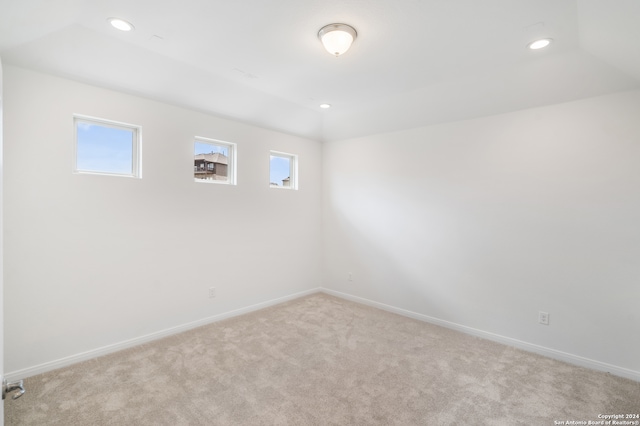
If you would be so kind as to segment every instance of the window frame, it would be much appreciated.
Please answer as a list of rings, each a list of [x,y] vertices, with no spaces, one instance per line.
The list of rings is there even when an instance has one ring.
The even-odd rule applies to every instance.
[[[298,167],[298,155],[285,152],[281,151],[270,150],[269,160],[270,162],[272,156],[289,159],[289,172],[290,184],[289,186],[271,185],[271,164],[269,164],[269,187],[273,188],[289,190],[299,190]]]
[[[142,126],[95,117],[78,114],[73,114],[73,174],[84,174],[109,176],[126,177],[140,179],[142,178],[142,151]],[[133,132],[132,144],[131,173],[121,173],[79,169],[78,166],[78,122],[82,122],[103,127],[129,131]]]
[[[235,143],[221,140],[198,136],[195,136],[192,140],[192,152],[195,157],[195,142],[226,147],[228,149],[227,180],[210,180],[193,178],[196,183],[207,183],[237,186],[237,144]],[[202,170],[208,170],[203,164]]]

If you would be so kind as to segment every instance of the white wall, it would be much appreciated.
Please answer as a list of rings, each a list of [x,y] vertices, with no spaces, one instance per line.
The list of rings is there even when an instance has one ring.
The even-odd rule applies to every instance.
[[[86,352],[259,303],[324,286],[340,292],[611,365],[640,375],[640,311],[637,306],[640,295],[640,166],[640,92],[629,92],[486,118],[329,143],[319,143],[47,75],[4,66],[5,146],[4,204],[5,372],[18,378]],[[143,180],[72,174],[73,112],[141,125],[143,138]],[[238,187],[192,182],[192,138],[197,135],[238,143]],[[300,191],[273,190],[268,187],[268,154],[271,149],[300,155]],[[227,245],[203,252],[200,244],[208,237]],[[550,313],[550,326],[536,324],[539,309]],[[209,286],[217,287],[217,299],[206,298]]]
[[[3,87],[3,67],[1,57],[0,60],[0,381],[4,380],[4,334],[3,311],[3,296],[4,292],[3,275],[3,220],[2,216],[3,196],[3,178],[4,174],[3,169]],[[0,426],[4,426],[4,400],[0,400]]]
[[[5,264],[6,372],[35,372],[34,367],[222,313],[320,287],[321,145],[317,142],[283,134],[128,95],[9,66],[5,67]],[[73,112],[142,126],[143,179],[72,174],[73,152]],[[193,139],[195,135],[235,142],[238,147],[238,186],[194,183],[192,173]],[[269,188],[269,150],[299,154],[299,191],[288,191]],[[209,300],[207,288],[217,287],[217,298]]]
[[[557,351],[618,367],[618,372],[640,379],[640,178],[640,92],[635,91],[484,118],[328,143],[323,146],[324,240],[324,286],[333,290],[456,324]],[[550,326],[537,324],[539,310],[550,313]],[[347,273],[353,273],[353,282],[347,281]]]

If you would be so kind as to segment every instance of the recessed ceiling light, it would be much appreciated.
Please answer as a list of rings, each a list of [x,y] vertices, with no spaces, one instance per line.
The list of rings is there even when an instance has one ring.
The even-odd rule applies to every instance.
[[[134,26],[130,23],[126,21],[119,18],[116,18],[112,17],[107,19],[108,22],[115,28],[122,31],[130,31],[134,29]]]
[[[552,39],[548,38],[544,38],[546,39],[540,39],[532,42],[527,45],[528,48],[534,50],[541,49],[548,46],[552,41]]]
[[[322,103],[324,104],[320,104],[320,108],[325,109],[327,109],[331,107],[331,105],[330,104]]]

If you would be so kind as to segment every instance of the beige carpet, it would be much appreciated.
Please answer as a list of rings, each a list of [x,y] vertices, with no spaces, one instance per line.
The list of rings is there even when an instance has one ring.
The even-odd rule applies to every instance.
[[[598,420],[598,414],[640,413],[640,383],[567,364],[460,333],[321,294],[317,294],[253,313],[224,321],[144,345],[27,379],[27,392],[21,399],[5,403],[6,425],[444,425],[553,425],[555,420]]]

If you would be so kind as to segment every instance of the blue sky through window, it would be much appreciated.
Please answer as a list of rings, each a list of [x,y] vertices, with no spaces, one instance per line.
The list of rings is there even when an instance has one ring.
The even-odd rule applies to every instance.
[[[82,121],[77,121],[77,149],[76,166],[77,170],[121,174],[133,174],[133,160],[134,130],[110,127]]]
[[[203,154],[217,153],[221,153],[228,157],[228,146],[216,145],[208,143],[199,142],[195,141],[194,155]]]
[[[276,184],[279,186],[283,186],[282,180],[290,176],[290,166],[291,158],[284,157],[272,155],[270,157],[270,184]]]

